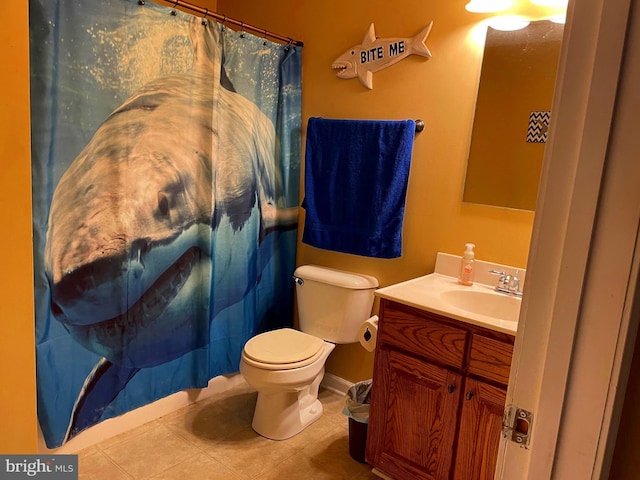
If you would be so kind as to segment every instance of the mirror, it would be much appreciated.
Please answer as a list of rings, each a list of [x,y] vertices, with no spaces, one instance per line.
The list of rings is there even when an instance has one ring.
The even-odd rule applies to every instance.
[[[463,197],[463,202],[475,203],[527,210],[535,210],[540,177],[563,31],[563,25],[547,20],[532,22],[524,29],[513,31],[501,31],[488,27],[477,98]]]

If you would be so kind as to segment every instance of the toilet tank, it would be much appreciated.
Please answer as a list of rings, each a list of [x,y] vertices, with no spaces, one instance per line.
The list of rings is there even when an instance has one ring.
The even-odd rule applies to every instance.
[[[360,325],[370,317],[374,299],[374,292],[378,285],[377,278],[367,275],[343,271],[314,265],[304,265],[297,268],[294,273],[300,330],[309,334],[333,343],[354,343],[358,341],[357,335]]]

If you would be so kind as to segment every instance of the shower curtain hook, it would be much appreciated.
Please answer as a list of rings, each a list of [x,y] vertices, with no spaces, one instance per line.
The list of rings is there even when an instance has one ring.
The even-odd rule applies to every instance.
[[[177,6],[179,2],[179,0],[175,0],[172,11],[170,12],[172,16],[177,16]]]
[[[225,13],[224,15],[221,24],[221,31],[224,32],[225,28],[225,24],[227,17]]]
[[[245,22],[241,21],[241,32],[240,36],[241,38],[245,38],[246,35],[244,31],[244,23]]]
[[[268,30],[264,29],[264,39],[263,44],[265,47],[268,43],[267,40],[267,31]]]
[[[287,44],[284,49],[287,53],[288,52],[293,44],[294,40],[290,37],[289,36],[289,40]]]
[[[205,11],[204,15],[202,19],[202,24],[203,26],[207,26],[207,22],[206,18],[208,14],[208,8],[206,8]]]

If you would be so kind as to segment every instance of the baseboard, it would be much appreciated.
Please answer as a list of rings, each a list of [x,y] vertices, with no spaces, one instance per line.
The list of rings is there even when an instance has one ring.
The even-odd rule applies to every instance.
[[[329,373],[325,373],[324,377],[321,383],[321,386],[329,390],[339,394],[345,394],[349,388],[355,384],[335,375]]]
[[[38,451],[42,454],[73,454],[114,436],[132,429],[167,414],[189,405],[230,389],[244,382],[243,377],[239,374],[221,375],[210,380],[206,388],[184,390],[168,396],[114,418],[108,419],[82,432],[58,448],[50,449],[46,446],[40,428],[38,428]]]
[[[383,479],[384,480],[394,480],[393,478],[376,469],[377,468],[373,468],[371,472],[375,475]]]
[[[205,389],[192,389],[179,392],[114,418],[106,420],[84,431],[58,448],[50,449],[46,446],[41,431],[38,427],[38,451],[42,454],[69,454],[76,453],[114,436],[137,427],[169,413],[232,388],[245,381],[239,373],[234,375],[224,375],[213,378]],[[321,386],[338,394],[345,394],[353,383],[330,373],[325,373]]]

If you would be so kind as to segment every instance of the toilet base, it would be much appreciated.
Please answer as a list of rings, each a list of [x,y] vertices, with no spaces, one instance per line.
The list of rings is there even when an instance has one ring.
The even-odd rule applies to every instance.
[[[316,421],[322,416],[323,410],[322,404],[318,399],[318,391],[320,383],[324,375],[324,367],[312,384],[300,391],[259,392],[252,423],[252,428],[261,436],[274,440],[284,440],[292,437],[299,433]]]

